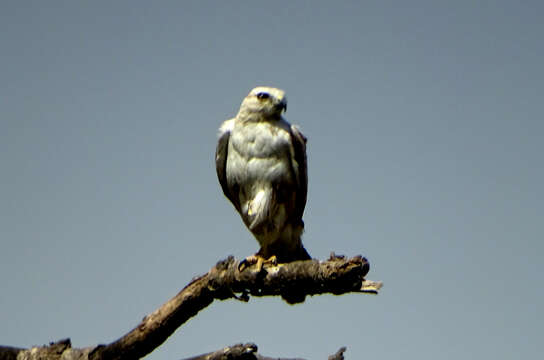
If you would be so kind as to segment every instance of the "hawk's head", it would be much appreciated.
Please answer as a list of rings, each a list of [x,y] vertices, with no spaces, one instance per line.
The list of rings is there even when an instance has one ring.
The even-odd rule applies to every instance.
[[[260,86],[251,90],[249,94],[244,99],[240,108],[240,112],[258,121],[262,116],[266,119],[279,119],[281,115],[287,108],[287,99],[283,90],[271,87]],[[255,115],[262,115],[258,118],[254,118]]]

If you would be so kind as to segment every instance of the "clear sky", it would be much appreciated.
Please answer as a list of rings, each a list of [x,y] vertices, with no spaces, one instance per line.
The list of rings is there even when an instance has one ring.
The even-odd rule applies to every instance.
[[[308,138],[309,187],[304,244],[313,257],[325,260],[331,251],[348,255],[364,254],[372,263],[368,278],[386,283],[379,296],[350,295],[309,297],[304,305],[289,306],[278,298],[254,298],[247,304],[232,301],[216,302],[180,329],[148,359],[179,359],[239,342],[254,341],[263,355],[322,359],[346,344],[348,359],[531,359],[542,355],[544,289],[542,283],[544,202],[543,125],[544,4],[540,1],[275,1],[186,1],[6,1],[0,3],[0,344],[26,347],[69,337],[76,347],[110,342],[122,335],[197,276],[231,253],[240,259],[257,251],[257,245],[221,191],[213,168],[217,129],[222,121],[235,115],[243,97],[257,84],[283,88],[290,99],[286,119],[299,125]]]

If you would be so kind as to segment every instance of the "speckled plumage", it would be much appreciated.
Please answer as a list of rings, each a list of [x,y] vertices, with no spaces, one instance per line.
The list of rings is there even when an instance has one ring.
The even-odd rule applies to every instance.
[[[223,191],[239,213],[248,228],[256,238],[261,247],[256,255],[266,259],[275,256],[278,262],[311,259],[300,241],[304,226],[302,218],[306,202],[307,184],[306,139],[296,127],[288,123],[281,115],[287,105],[285,93],[279,89],[268,87],[257,87],[250,92],[243,101],[236,117],[226,121],[221,125],[216,154],[216,170]]]

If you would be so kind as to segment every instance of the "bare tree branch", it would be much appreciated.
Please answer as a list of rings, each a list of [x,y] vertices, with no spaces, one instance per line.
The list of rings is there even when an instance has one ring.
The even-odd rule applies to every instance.
[[[214,299],[224,300],[231,298],[247,302],[250,296],[280,296],[287,302],[291,304],[303,302],[306,296],[330,293],[337,295],[351,292],[376,294],[381,286],[380,282],[369,281],[364,279],[369,269],[369,264],[365,258],[358,256],[349,259],[332,254],[328,261],[308,260],[276,265],[265,265],[260,271],[253,266],[241,272],[238,269],[239,262],[230,257],[217,263],[207,274],[195,278],[174,297],[141,321],[139,325],[122,337],[110,344],[81,349],[72,349],[69,339],[63,340],[46,347],[38,347],[17,352],[17,359],[60,359],[61,354],[63,360],[139,359],[147,355],[160,345],[179,327],[200,311],[212,303]],[[10,359],[9,355],[20,349],[9,348],[2,356],[4,348],[0,348],[0,360]],[[224,357],[224,359],[242,359],[256,352],[256,348],[252,353],[247,349],[237,357]],[[342,359],[342,352],[333,359]],[[47,352],[48,356],[37,355],[41,352]]]
[[[228,359],[247,360],[305,360],[300,358],[280,358],[263,356],[257,353],[257,346],[251,342],[246,344],[237,344],[212,352],[188,358],[181,360],[224,360]],[[344,360],[343,354],[346,350],[346,348],[342,347],[334,354],[328,357],[328,360]]]
[[[342,347],[334,354],[328,357],[328,360],[344,360],[344,358],[343,354],[346,350],[346,347]]]

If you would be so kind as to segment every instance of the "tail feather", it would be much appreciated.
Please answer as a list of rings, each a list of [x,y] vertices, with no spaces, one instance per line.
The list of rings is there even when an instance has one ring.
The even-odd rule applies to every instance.
[[[297,256],[297,260],[309,260],[313,259],[311,257],[305,248],[302,244],[302,242],[300,242],[300,245]]]
[[[302,244],[301,238],[304,228],[304,224],[301,219],[289,219],[284,204],[275,205],[274,190],[268,187],[264,187],[257,192],[253,198],[248,202],[246,214],[242,215],[247,226],[257,239],[261,246],[261,248],[257,254],[265,258],[276,256],[278,262],[283,263],[300,260],[309,260],[311,257]]]
[[[257,254],[265,258],[268,258],[272,256],[276,256],[278,263],[285,263],[300,260],[309,260],[312,258],[302,244],[301,237],[303,228],[300,225],[296,226],[289,224],[285,226],[281,235],[272,242],[263,244],[261,242],[261,248]]]

